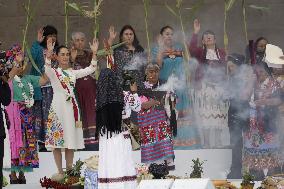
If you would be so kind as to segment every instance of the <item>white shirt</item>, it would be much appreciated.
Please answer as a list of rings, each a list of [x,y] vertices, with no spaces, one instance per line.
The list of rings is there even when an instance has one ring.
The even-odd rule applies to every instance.
[[[141,102],[139,97],[137,93],[133,94],[131,92],[127,91],[123,91],[124,97],[124,108],[122,112],[122,119],[126,119],[130,117],[131,113],[131,111],[139,112],[141,109]]]

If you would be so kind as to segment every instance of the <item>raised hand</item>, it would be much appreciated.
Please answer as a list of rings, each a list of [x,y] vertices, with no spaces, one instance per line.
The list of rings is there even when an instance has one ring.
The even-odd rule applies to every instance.
[[[110,46],[111,46],[113,42],[116,37],[117,33],[114,28],[114,26],[110,26],[109,31],[109,37],[108,42]]]
[[[44,31],[43,28],[40,28],[37,33],[37,40],[40,44],[44,39],[44,36],[43,35]]]
[[[96,56],[98,49],[99,43],[98,39],[95,39],[94,37],[92,44],[89,42],[89,44],[93,54],[92,57],[93,60],[97,60],[97,54]]]
[[[47,41],[47,54],[46,55],[48,59],[52,59],[51,58],[53,54],[55,43],[56,42],[53,42],[52,38],[48,38]]]
[[[98,39],[96,39],[94,38],[92,43],[89,42],[90,47],[94,55],[95,54],[96,54],[98,49],[99,43]]]
[[[73,46],[72,46],[70,51],[71,55],[71,61],[74,62],[76,58],[78,53],[77,49]]]
[[[193,25],[195,35],[196,34],[198,34],[200,30],[200,27],[201,29],[200,23],[198,19],[195,19]]]

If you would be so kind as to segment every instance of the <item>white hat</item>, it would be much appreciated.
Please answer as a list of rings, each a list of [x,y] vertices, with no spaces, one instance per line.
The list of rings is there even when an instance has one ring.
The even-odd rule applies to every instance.
[[[266,46],[266,50],[265,52],[266,56],[265,57],[265,61],[268,65],[269,67],[278,68],[282,68],[282,67],[284,64],[284,60],[279,57],[284,56],[283,53],[282,49],[277,46],[271,44],[267,44]]]

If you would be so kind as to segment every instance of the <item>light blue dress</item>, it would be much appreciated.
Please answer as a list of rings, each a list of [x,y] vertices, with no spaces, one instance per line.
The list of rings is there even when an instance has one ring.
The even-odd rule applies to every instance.
[[[176,56],[171,58],[168,56],[164,56],[163,60],[163,64],[160,71],[159,79],[162,80],[167,81],[169,77],[173,74],[174,74],[180,79],[185,78],[185,75],[183,61],[184,61],[183,56]],[[189,104],[188,91],[188,86],[184,86],[183,90],[179,90],[175,91],[178,97],[178,101],[176,106],[177,110],[186,110],[186,107],[187,109]],[[158,48],[156,45],[152,50],[153,63],[157,61],[156,60],[158,52]],[[173,50],[176,51],[184,52],[182,45],[181,45],[177,43],[173,45]]]

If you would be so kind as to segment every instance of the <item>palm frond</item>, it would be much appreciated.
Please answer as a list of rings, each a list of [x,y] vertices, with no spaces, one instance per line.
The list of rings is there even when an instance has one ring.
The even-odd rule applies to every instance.
[[[257,10],[264,11],[268,11],[271,9],[268,7],[264,6],[250,5],[247,7]]]
[[[225,0],[225,7],[226,11],[229,11],[232,7],[236,1],[234,0]]]
[[[168,2],[165,2],[165,5],[168,10],[176,17],[178,17],[178,14],[175,12],[178,12],[174,10],[171,6],[166,3]]]

